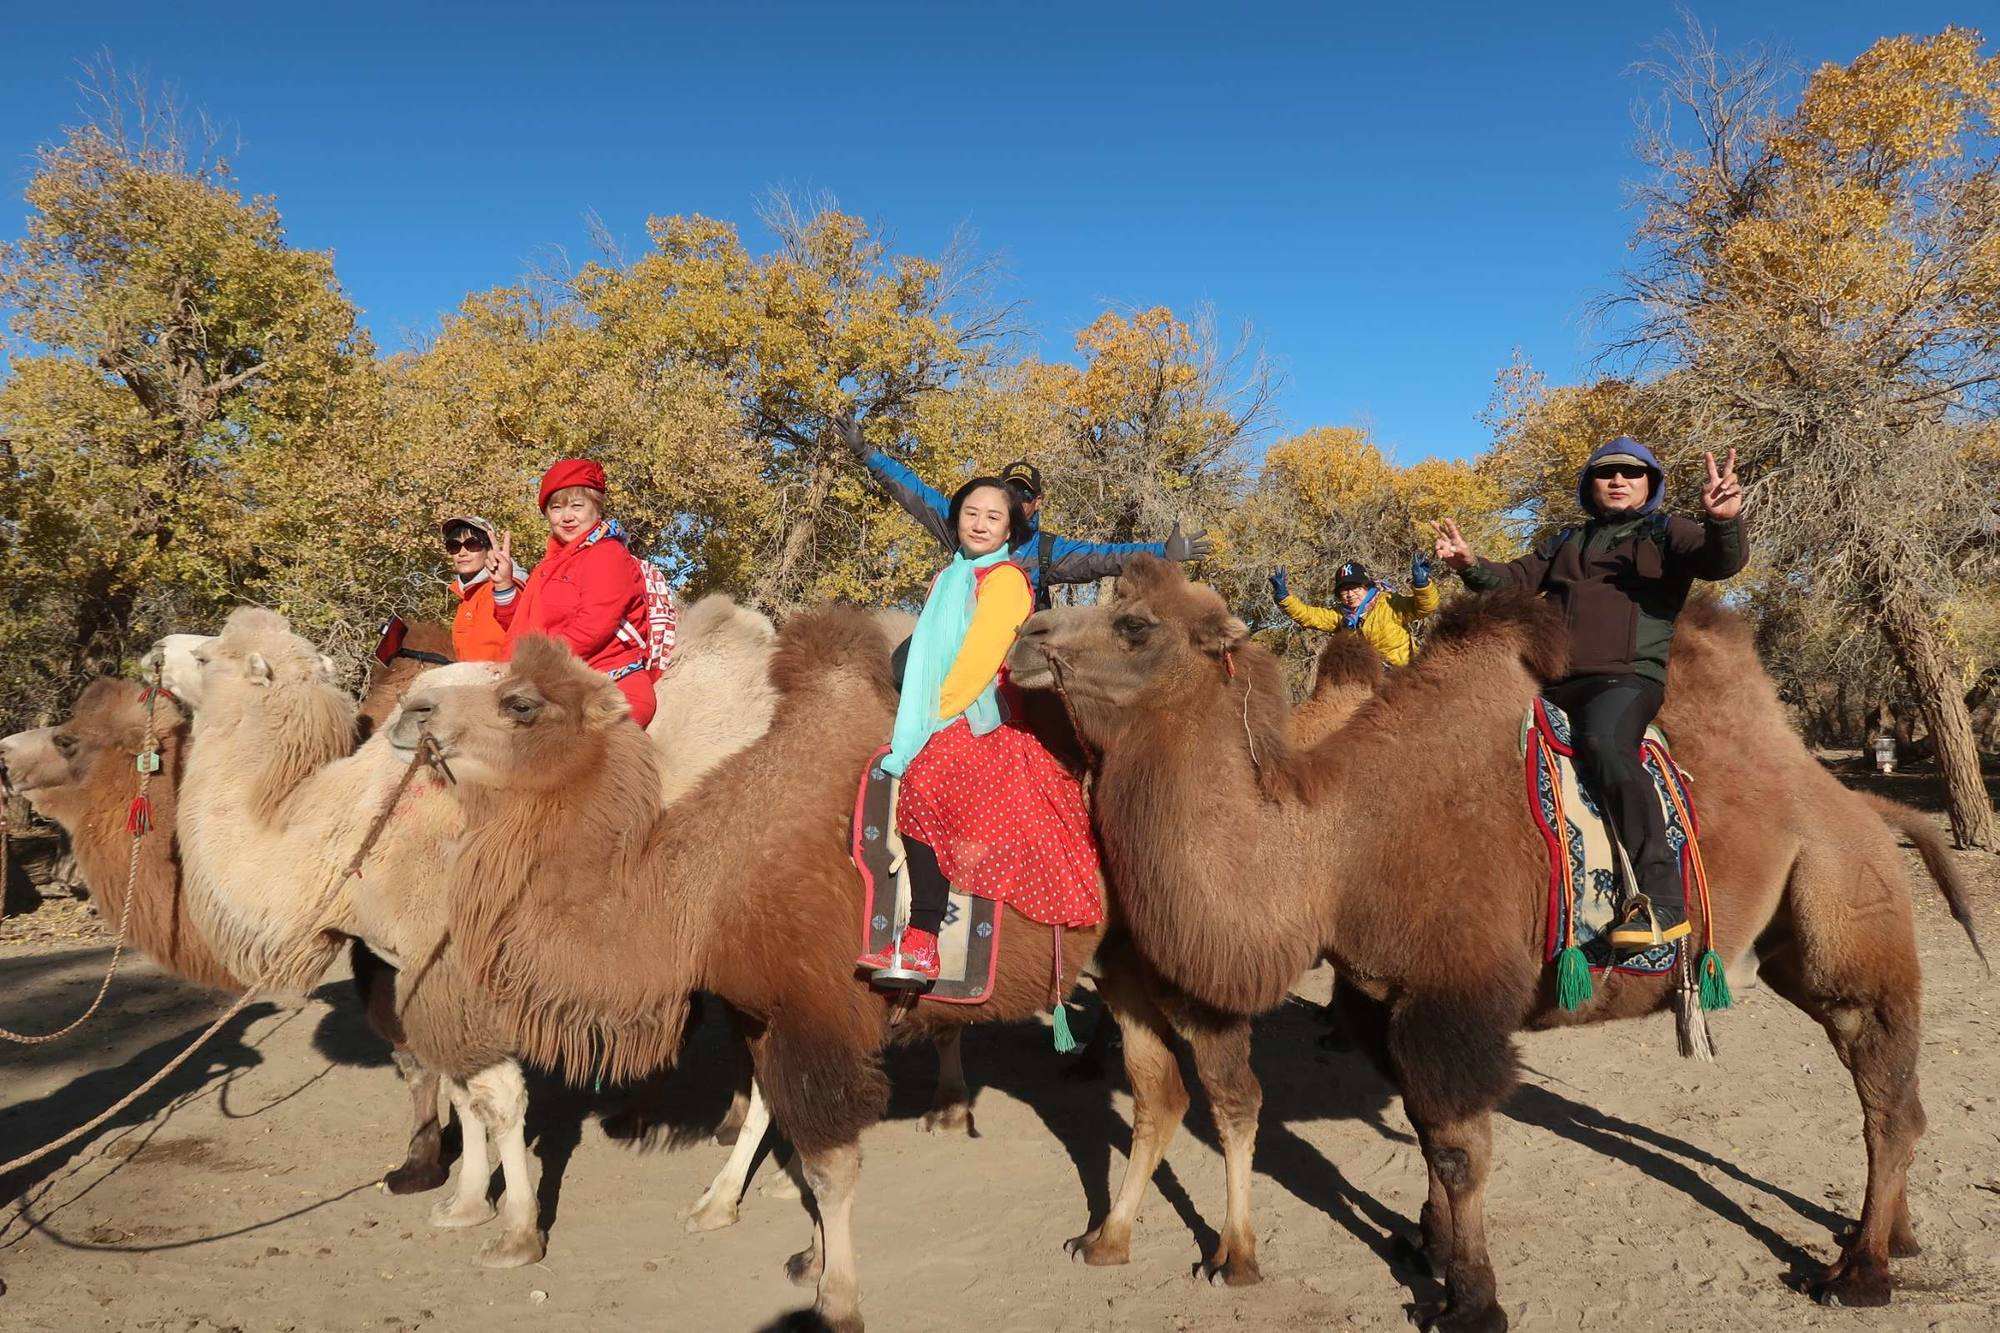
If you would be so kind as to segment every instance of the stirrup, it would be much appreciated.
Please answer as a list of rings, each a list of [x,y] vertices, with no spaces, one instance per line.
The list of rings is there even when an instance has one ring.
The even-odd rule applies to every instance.
[[[935,984],[935,979],[922,972],[904,964],[899,947],[893,954],[887,965],[870,973],[870,984],[877,988],[892,991],[912,991],[927,990]]]

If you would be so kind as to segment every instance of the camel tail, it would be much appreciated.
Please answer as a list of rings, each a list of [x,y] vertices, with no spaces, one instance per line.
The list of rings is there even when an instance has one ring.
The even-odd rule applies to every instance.
[[[1964,881],[1942,836],[1932,822],[1915,809],[1870,793],[1861,793],[1882,818],[1915,846],[1946,903],[1951,916],[1962,928],[1988,976],[1992,975],[1991,964],[1976,933]]]
[[[756,1074],[777,1126],[801,1152],[814,1153],[854,1141],[864,1129],[880,1120],[888,1105],[889,1085],[877,1052],[857,1050],[823,1034],[806,1031],[800,1022],[779,1017],[768,1028],[756,1057]]]

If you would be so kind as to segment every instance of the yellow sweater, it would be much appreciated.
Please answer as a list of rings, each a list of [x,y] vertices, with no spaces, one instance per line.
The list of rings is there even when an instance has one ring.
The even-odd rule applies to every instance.
[[[1405,595],[1378,591],[1358,628],[1366,640],[1387,663],[1397,667],[1408,666],[1414,646],[1408,625],[1436,612],[1440,601],[1437,586],[1434,581]],[[1322,608],[1311,606],[1295,596],[1288,596],[1279,604],[1289,617],[1305,628],[1331,631],[1345,628],[1346,611],[1340,608]]]
[[[1033,597],[1026,578],[1016,566],[997,566],[979,582],[974,613],[961,647],[940,690],[939,715],[945,719],[954,718],[971,705],[997,674],[1014,639],[1016,630],[1033,611]]]

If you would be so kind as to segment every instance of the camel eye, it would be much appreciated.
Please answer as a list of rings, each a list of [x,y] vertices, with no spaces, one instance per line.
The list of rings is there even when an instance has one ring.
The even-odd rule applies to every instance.
[[[1113,623],[1114,631],[1129,644],[1136,647],[1144,643],[1157,624],[1151,619],[1127,613],[1118,616]]]
[[[514,694],[502,701],[503,710],[515,721],[524,724],[531,723],[539,714],[543,706],[543,701],[536,696],[525,694]]]
[[[80,742],[73,734],[65,732],[58,732],[53,739],[54,746],[64,757],[73,757],[80,746]]]

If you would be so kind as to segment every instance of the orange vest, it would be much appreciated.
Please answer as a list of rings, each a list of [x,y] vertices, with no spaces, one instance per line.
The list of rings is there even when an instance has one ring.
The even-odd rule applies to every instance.
[[[453,620],[452,635],[455,658],[461,661],[500,661],[506,657],[507,634],[496,618],[491,581],[483,579],[467,593],[455,579],[452,587],[461,598]]]

